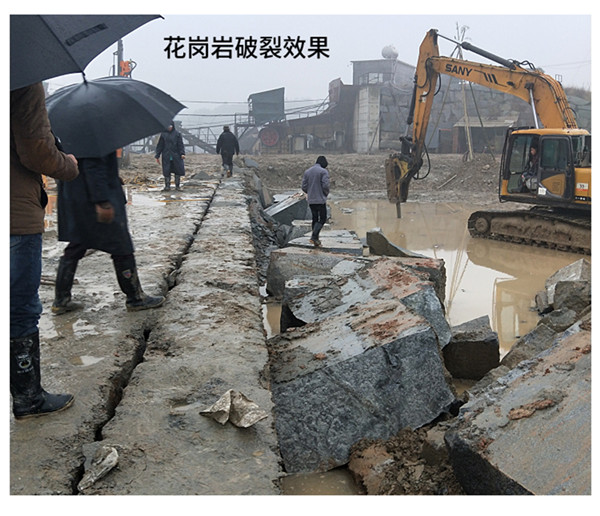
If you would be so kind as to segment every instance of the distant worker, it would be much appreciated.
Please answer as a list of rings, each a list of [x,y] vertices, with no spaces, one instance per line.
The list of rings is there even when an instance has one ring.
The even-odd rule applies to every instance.
[[[320,232],[327,219],[327,208],[326,203],[330,188],[330,182],[329,173],[327,169],[328,164],[327,159],[323,156],[319,156],[315,164],[304,172],[302,183],[302,191],[307,194],[307,199],[312,215],[312,233],[310,243],[316,247],[320,247],[321,243],[319,239]]]
[[[90,248],[110,253],[120,289],[126,296],[126,307],[129,312],[159,307],[166,299],[162,296],[153,297],[144,293],[141,286],[136,265],[133,245],[127,222],[126,205],[127,201],[118,173],[118,165],[116,151],[104,157],[79,159],[79,177],[69,183],[58,181],[57,217],[58,221],[58,240],[69,242],[59,262],[55,285],[55,297],[52,307],[52,312],[58,315],[81,308],[82,304],[71,301],[71,291],[78,263]]]
[[[216,153],[221,155],[222,159],[222,165],[227,177],[232,177],[233,161],[233,155],[239,155],[239,144],[235,135],[231,133],[228,125],[225,125],[221,134],[218,139],[216,147]]]
[[[155,156],[157,163],[161,163],[159,159],[162,154],[162,168],[165,186],[163,191],[169,191],[171,182],[171,174],[174,174],[175,186],[176,190],[181,190],[180,183],[180,178],[185,175],[185,168],[184,164],[185,154],[185,149],[181,133],[175,129],[174,121],[169,126],[167,130],[161,133],[156,149]]]
[[[522,176],[522,182],[523,186],[521,192],[531,192],[537,189],[537,175],[539,158],[538,149],[538,145],[534,141],[530,148],[528,161]]]
[[[45,104],[45,92],[41,82],[10,92],[10,388],[13,414],[16,419],[45,415],[65,409],[73,404],[74,397],[70,394],[51,394],[45,391],[41,385],[39,320],[42,312],[42,306],[39,295],[42,267],[42,246],[44,227],[45,207],[48,199],[43,186],[43,175],[67,181],[75,179],[78,174],[77,161],[73,155],[68,155],[60,151],[52,134]]]

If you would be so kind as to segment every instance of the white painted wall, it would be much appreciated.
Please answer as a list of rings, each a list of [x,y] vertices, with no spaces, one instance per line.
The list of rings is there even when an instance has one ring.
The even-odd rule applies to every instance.
[[[357,96],[354,119],[354,136],[353,147],[356,152],[361,153],[378,150],[379,146],[379,127],[380,105],[380,94],[379,85],[369,85],[361,87]]]

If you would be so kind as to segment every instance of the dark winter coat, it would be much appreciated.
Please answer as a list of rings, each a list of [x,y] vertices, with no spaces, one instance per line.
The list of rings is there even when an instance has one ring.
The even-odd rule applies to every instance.
[[[44,219],[47,197],[43,188],[42,175],[69,181],[78,175],[77,166],[66,155],[57,148],[51,129],[46,110],[44,89],[41,82],[33,85],[18,89],[10,92],[10,235],[38,234],[44,232]]]
[[[162,154],[162,165],[163,175],[166,176],[173,174],[181,176],[185,175],[185,169],[183,157],[185,154],[185,149],[181,133],[174,129],[163,132],[160,137],[156,148],[155,157],[157,160]]]
[[[232,156],[235,154],[239,154],[239,144],[237,139],[235,135],[229,131],[224,131],[219,137],[217,141],[216,150],[216,154],[223,154]]]
[[[119,256],[134,253],[133,245],[127,224],[126,199],[118,173],[118,163],[116,152],[102,158],[78,158],[79,176],[71,182],[58,181],[57,217],[58,221],[58,240],[80,244],[90,249],[95,249]],[[114,208],[115,216],[112,223],[101,223],[97,221],[95,204],[106,201],[110,202]]]

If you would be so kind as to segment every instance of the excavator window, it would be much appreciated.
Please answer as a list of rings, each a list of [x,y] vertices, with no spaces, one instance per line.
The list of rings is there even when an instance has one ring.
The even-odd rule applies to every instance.
[[[591,135],[583,135],[581,136],[573,136],[571,139],[572,149],[573,147],[574,165],[576,167],[591,167]]]
[[[543,143],[541,155],[541,167],[546,170],[566,171],[568,164],[568,158],[569,154],[568,151],[567,140],[563,138],[564,139],[545,139]]]
[[[512,140],[510,151],[508,166],[508,174],[504,173],[504,178],[508,180],[508,193],[514,193],[521,192],[522,188],[522,174],[526,171],[529,158],[530,147],[537,142],[537,136],[525,134],[523,135],[516,135]]]

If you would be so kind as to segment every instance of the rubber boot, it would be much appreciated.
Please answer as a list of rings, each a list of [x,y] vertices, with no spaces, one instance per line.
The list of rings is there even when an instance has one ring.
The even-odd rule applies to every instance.
[[[124,294],[127,296],[126,307],[128,311],[136,311],[160,307],[166,299],[162,296],[150,296],[144,293],[140,283],[134,256],[129,254],[126,256],[119,256],[113,257],[113,261],[119,285]]]
[[[74,397],[69,394],[49,394],[41,386],[40,363],[39,331],[34,334],[24,337],[10,339],[10,389],[13,400],[13,413],[16,419],[22,419],[50,414],[67,408],[73,403]]]
[[[311,236],[310,241],[315,247],[320,247],[321,243],[319,239],[320,232],[323,227],[323,224],[319,222],[316,222],[313,227]]]
[[[163,191],[170,191],[170,177],[166,177],[165,175],[164,180],[165,186],[163,189]]]
[[[180,177],[179,175],[175,175],[175,188],[178,192],[179,191],[181,190],[180,183]]]
[[[59,315],[71,311],[77,310],[83,308],[82,304],[71,301],[71,291],[78,262],[78,260],[70,259],[63,256],[59,262],[55,284],[55,298],[51,309],[54,314]]]

